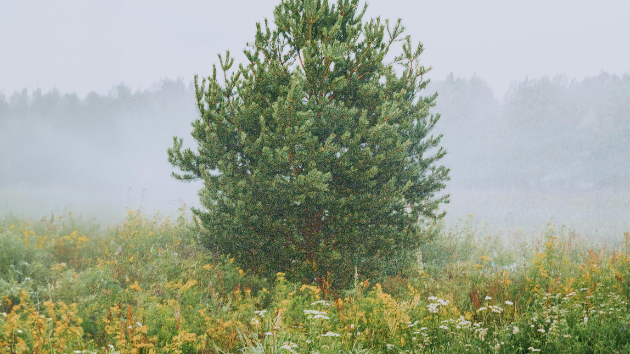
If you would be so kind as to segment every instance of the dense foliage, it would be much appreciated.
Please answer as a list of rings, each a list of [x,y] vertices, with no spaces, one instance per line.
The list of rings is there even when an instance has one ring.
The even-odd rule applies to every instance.
[[[236,266],[236,259],[210,258],[185,216],[175,220],[145,217],[138,213],[130,213],[125,223],[102,230],[68,216],[32,222],[11,218],[0,220],[0,353],[314,353],[370,353],[385,352],[434,353],[594,353],[629,352],[630,346],[628,331],[630,292],[630,232],[616,248],[591,245],[577,235],[550,227],[531,239],[521,234],[509,235],[509,246],[503,246],[505,239],[469,221],[447,231],[443,230],[424,248],[423,262],[408,265],[408,277],[389,277],[379,284],[361,277],[345,292],[327,292],[311,285],[289,282],[281,272],[266,282]]]
[[[274,11],[275,28],[259,24],[254,43],[244,52],[249,62],[232,72],[233,60],[228,53],[221,60],[220,70],[196,87],[200,118],[193,123],[193,136],[198,145],[198,152],[182,148],[182,140],[176,138],[173,149],[169,149],[169,161],[184,173],[175,177],[185,181],[202,179],[205,185],[200,195],[205,210],[195,210],[206,231],[208,245],[217,252],[234,256],[242,267],[268,276],[283,271],[296,278],[347,284],[356,272],[373,277],[383,271],[398,273],[407,259],[412,259],[423,240],[419,220],[440,218],[443,214],[438,208],[448,197],[437,195],[448,178],[448,169],[435,164],[445,153],[439,146],[440,137],[428,135],[440,117],[428,114],[436,96],[420,97],[419,93],[428,83],[422,79],[428,70],[418,62],[423,46],[413,47],[409,36],[404,37],[400,21],[393,26],[377,18],[365,22],[357,0],[339,0],[335,6],[319,0],[282,1]],[[402,51],[394,53],[393,46],[401,42]],[[385,58],[392,53],[396,55],[390,63]]]

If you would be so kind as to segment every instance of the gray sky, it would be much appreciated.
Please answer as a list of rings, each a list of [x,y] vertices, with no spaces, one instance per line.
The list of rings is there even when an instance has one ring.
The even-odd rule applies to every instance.
[[[255,22],[272,17],[272,11],[278,0],[193,1],[129,0],[65,0],[55,1],[33,0],[0,0],[0,91],[7,95],[23,88],[49,90],[55,86],[62,92],[77,92],[81,97],[92,91],[106,94],[113,85],[123,82],[135,89],[146,88],[159,79],[181,77],[189,81],[195,73],[208,75],[217,55],[227,49],[240,54],[247,41],[252,41],[255,31]],[[511,81],[562,73],[577,79],[597,74],[603,70],[621,75],[630,71],[630,49],[628,45],[630,1],[620,0],[581,1],[577,0],[552,0],[508,1],[502,0],[444,1],[372,0],[367,15],[393,19],[401,17],[413,38],[425,44],[424,64],[433,66],[432,79],[443,79],[449,72],[468,78],[475,73],[489,83],[497,96],[502,97]]]

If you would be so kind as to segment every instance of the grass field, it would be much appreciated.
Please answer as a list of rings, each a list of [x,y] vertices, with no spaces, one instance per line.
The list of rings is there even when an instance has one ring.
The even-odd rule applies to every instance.
[[[308,284],[292,284],[280,273],[273,279],[260,279],[237,267],[233,259],[212,256],[204,249],[193,224],[185,214],[177,218],[150,217],[131,211],[124,223],[103,229],[69,215],[32,221],[6,217],[0,221],[0,353],[322,353],[630,353],[630,337],[628,333],[630,297],[630,232],[621,243],[596,246],[572,232],[547,225],[539,235],[499,235],[467,219],[450,228],[437,228],[434,237],[418,255],[418,261],[397,277],[366,279],[357,273],[351,289],[327,289]]]

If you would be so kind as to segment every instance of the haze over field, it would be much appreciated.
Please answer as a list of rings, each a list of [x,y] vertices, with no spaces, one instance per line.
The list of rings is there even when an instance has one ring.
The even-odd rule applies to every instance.
[[[496,228],[536,230],[548,220],[592,236],[604,235],[619,239],[630,227],[630,49],[624,45],[630,25],[622,16],[630,12],[630,2],[605,1],[596,7],[569,1],[530,2],[525,5],[508,5],[498,1],[466,2],[438,2],[423,4],[401,0],[371,2],[367,17],[402,18],[412,37],[425,43],[424,64],[433,66],[432,83],[424,94],[440,93],[434,111],[443,115],[435,131],[444,134],[443,145],[449,152],[443,163],[452,169],[448,190],[452,203],[446,206],[449,222],[470,214]],[[197,191],[202,185],[180,183],[171,178],[166,152],[176,134],[190,144],[190,124],[197,115],[190,79],[195,72],[207,76],[218,54],[228,49],[242,62],[241,49],[254,38],[255,22],[271,16],[276,1],[204,2],[66,2],[54,5],[41,2],[0,2],[0,34],[0,67],[0,214],[10,212],[37,217],[66,208],[106,223],[121,219],[127,208],[173,212],[184,203],[198,206]],[[184,79],[157,81],[161,77]]]

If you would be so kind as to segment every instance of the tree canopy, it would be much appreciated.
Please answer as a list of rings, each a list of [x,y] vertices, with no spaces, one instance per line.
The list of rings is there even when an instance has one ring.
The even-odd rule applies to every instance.
[[[244,50],[248,62],[235,67],[229,52],[219,58],[219,69],[214,65],[212,76],[195,81],[197,104],[201,116],[193,122],[193,137],[198,145],[197,151],[183,148],[183,140],[175,137],[173,148],[169,149],[169,161],[183,172],[173,176],[184,181],[201,179],[205,183],[200,195],[204,208],[193,210],[202,223],[208,247],[218,252],[232,255],[241,267],[267,276],[280,271],[308,279],[319,279],[330,274],[334,281],[345,282],[355,274],[355,266],[361,275],[372,276],[384,270],[395,272],[414,255],[422,240],[422,221],[443,217],[438,205],[448,201],[448,196],[438,195],[448,177],[448,169],[436,164],[446,153],[440,146],[440,136],[429,135],[440,116],[428,113],[437,95],[422,97],[419,92],[429,83],[423,77],[429,69],[418,62],[424,46],[413,43],[399,20],[393,25],[378,18],[363,21],[366,6],[360,7],[357,0],[339,0],[334,6],[320,0],[286,0],[274,10],[274,26],[258,23],[254,42]]]

